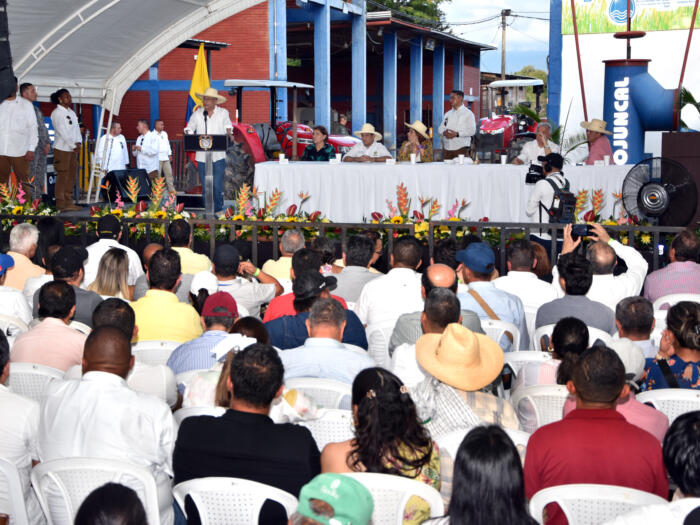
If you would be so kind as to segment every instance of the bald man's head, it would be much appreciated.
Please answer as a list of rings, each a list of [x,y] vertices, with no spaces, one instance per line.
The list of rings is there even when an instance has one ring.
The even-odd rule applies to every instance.
[[[423,298],[427,297],[432,289],[437,288],[443,288],[448,289],[456,293],[458,284],[456,272],[450,267],[444,264],[431,264],[425,271],[422,276],[422,292]]]
[[[144,247],[143,252],[143,257],[144,267],[148,267],[149,262],[153,255],[158,251],[163,249],[163,245],[156,243],[149,243]]]
[[[591,267],[593,275],[605,275],[612,274],[617,262],[617,257],[615,252],[610,245],[602,241],[598,241],[590,245],[587,252],[587,258],[591,264]]]
[[[133,365],[130,342],[128,338],[123,331],[111,326],[101,326],[93,330],[86,340],[85,344],[82,364],[84,373],[92,371],[110,372],[125,379]]]

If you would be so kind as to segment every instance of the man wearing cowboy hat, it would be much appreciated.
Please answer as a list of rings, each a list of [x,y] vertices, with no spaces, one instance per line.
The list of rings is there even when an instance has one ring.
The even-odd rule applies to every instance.
[[[377,132],[372,124],[365,123],[360,130],[354,133],[357,136],[362,139],[362,142],[354,145],[345,155],[343,159],[344,162],[382,162],[392,158],[391,154],[385,146],[379,142],[382,138],[381,134]]]
[[[407,134],[408,138],[403,144],[397,157],[399,161],[409,161],[411,154],[415,154],[415,158],[416,162],[431,162],[433,155],[432,143],[427,132],[427,127],[421,121],[417,120],[411,124],[405,123],[408,130]]]
[[[594,165],[596,161],[605,161],[607,155],[607,160],[606,164],[610,164],[613,155],[611,145],[609,139],[604,135],[611,135],[611,132],[606,130],[606,122],[599,119],[593,119],[590,122],[586,121],[581,122],[581,127],[585,128],[588,144],[589,154],[585,161],[585,165]]]
[[[461,90],[453,90],[450,94],[449,99],[452,109],[445,114],[439,127],[438,132],[443,138],[443,158],[447,160],[456,158],[461,154],[466,156],[471,142],[471,138],[476,132],[476,124],[474,114],[463,104],[464,94]]]
[[[194,110],[184,131],[188,134],[228,134],[230,139],[233,140],[232,133],[233,128],[228,110],[217,105],[225,102],[226,98],[220,95],[216,89],[209,87],[204,92],[195,94],[202,102],[203,106],[199,106]],[[214,203],[215,211],[223,210],[223,181],[225,173],[225,164],[226,152],[217,151],[212,153],[213,169],[213,179]],[[195,158],[197,162],[202,191],[203,202],[206,202],[205,193],[205,172],[206,154],[202,151],[198,151]]]

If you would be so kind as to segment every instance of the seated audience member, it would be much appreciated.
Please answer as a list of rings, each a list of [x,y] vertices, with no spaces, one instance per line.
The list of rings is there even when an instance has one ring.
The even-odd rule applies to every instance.
[[[257,343],[250,346],[234,355],[227,384],[231,397],[229,409],[221,417],[203,416],[185,418],[180,426],[173,456],[175,476],[174,484],[192,479],[215,476],[243,478],[273,486],[298,496],[302,487],[320,472],[320,454],[310,431],[303,427],[291,424],[275,424],[268,416],[272,402],[282,394],[284,369],[276,350],[271,346]],[[286,522],[283,511],[267,502],[261,510],[260,523],[273,524]],[[188,518],[196,513],[188,507]]]
[[[313,377],[331,379],[350,384],[361,370],[375,366],[375,362],[362,350],[355,348],[350,348],[341,342],[346,325],[347,312],[335,299],[317,299],[313,304],[305,323],[309,335],[302,346],[286,350],[280,351],[280,355],[285,371],[285,380],[300,377]]]
[[[381,368],[370,368],[357,375],[352,386],[352,406],[356,423],[354,427],[354,438],[338,443],[329,443],[321,453],[321,466],[324,473],[370,472],[390,474],[420,481],[436,489],[440,490],[440,453],[429,432],[422,424],[408,390],[395,375]],[[430,516],[428,504],[417,496],[411,496],[404,509],[404,523],[420,524]]]
[[[700,265],[698,261],[700,257],[700,240],[693,230],[685,230],[676,235],[671,243],[669,254],[670,263],[666,266],[649,274],[644,284],[644,297],[652,302],[665,295],[680,293],[687,293],[691,290],[700,290]]]
[[[297,509],[290,519],[291,525],[321,525],[329,523],[360,525],[369,525],[374,507],[372,495],[359,481],[345,475],[326,473],[317,476],[302,488]]]
[[[380,235],[377,230],[363,230],[358,233],[358,235],[366,237],[372,241],[374,248],[374,252],[371,259],[370,258],[369,269],[370,273],[381,275],[383,273],[373,266],[378,263],[378,262],[383,253],[383,243]],[[334,261],[334,266],[344,267],[345,264],[342,258]]]
[[[617,330],[620,338],[632,343],[641,349],[646,359],[653,359],[656,355],[658,349],[651,339],[651,334],[655,327],[655,323],[654,312],[652,304],[649,300],[640,296],[636,296],[623,299],[617,304],[615,312],[616,324]]]
[[[542,121],[537,124],[535,139],[529,141],[524,144],[519,155],[513,160],[513,164],[518,165],[534,165],[541,166],[539,159],[552,153],[559,153],[560,150],[558,145],[550,140],[552,132],[552,124],[546,121]]]
[[[700,389],[700,304],[692,302],[683,301],[670,308],[666,318],[667,328],[663,332],[660,345],[659,354],[645,371],[641,379],[641,390],[645,391],[666,388],[677,388]]]
[[[416,344],[416,355],[420,366],[426,372],[427,378],[411,389],[411,395],[417,404],[419,416],[433,437],[437,438],[454,430],[472,427],[484,423],[494,423],[508,428],[519,429],[516,413],[508,402],[488,393],[481,391],[500,376],[504,361],[504,354],[500,346],[487,336],[474,333],[456,322],[447,326],[443,334],[427,334],[421,337]]]
[[[21,484],[30,525],[36,525],[41,524],[45,521],[40,507],[30,483],[30,473],[33,466],[33,462],[39,459],[36,449],[36,444],[39,422],[39,404],[35,401],[12,392],[6,385],[9,379],[10,369],[10,350],[8,342],[4,334],[0,333],[0,417],[3,422],[2,436],[0,440],[0,457],[12,463],[17,469]],[[4,478],[0,492],[0,513],[12,514],[13,503],[9,500]]]
[[[389,325],[394,324],[401,314],[423,310],[423,302],[420,290],[420,274],[416,271],[422,264],[422,245],[412,236],[404,236],[399,238],[394,242],[390,261],[391,269],[387,274],[367,283],[363,288],[356,306],[355,311],[364,325],[368,326],[379,323]]]
[[[0,306],[3,315],[8,315],[19,319],[28,325],[32,320],[32,312],[22,292],[15,288],[6,286],[7,274],[8,270],[13,267],[14,261],[10,255],[0,253]]]
[[[449,324],[462,322],[460,303],[453,291],[446,288],[433,288],[425,299],[424,309],[420,317],[420,324],[422,328],[422,334],[442,334]],[[392,354],[391,363],[391,371],[400,378],[403,383],[410,387],[414,386],[425,379],[427,374],[419,365],[416,356],[416,345],[405,343],[397,347]]]
[[[432,141],[427,132],[428,130],[425,124],[416,119],[412,124],[404,123],[407,130],[407,139],[402,145],[397,156],[398,162],[408,162],[411,158],[411,154],[415,155],[415,162],[420,163],[428,163],[433,161],[433,154]]]
[[[54,281],[59,281],[67,283],[73,288],[75,297],[75,314],[72,319],[91,327],[93,312],[103,299],[97,293],[81,288],[84,276],[83,265],[86,255],[85,249],[64,246],[55,253],[51,260],[51,267]],[[42,317],[38,310],[39,290],[33,296],[33,315],[35,317]]]
[[[40,289],[43,284],[53,281],[53,275],[51,271],[51,259],[53,256],[61,247],[60,245],[52,245],[44,250],[44,254],[42,257],[42,267],[46,268],[46,272],[36,277],[31,277],[27,279],[23,290],[23,294],[28,305],[32,307],[34,294]]]
[[[431,259],[431,264],[443,264],[451,268],[456,272],[460,263],[457,261],[456,256],[458,249],[456,240],[448,237],[435,241],[433,249],[433,255]],[[463,290],[466,291],[467,287]]]
[[[87,457],[113,459],[137,464],[152,471],[157,484],[161,523],[165,525],[173,523],[171,480],[172,470],[171,463],[176,427],[170,408],[161,400],[153,396],[137,392],[128,387],[125,380],[134,362],[128,337],[120,329],[110,326],[103,326],[93,330],[86,340],[83,361],[83,378],[50,383],[47,389],[47,397],[42,405],[39,429],[38,451],[41,461],[73,457]]]
[[[207,256],[202,254],[196,253],[191,249],[193,239],[191,226],[183,219],[177,219],[169,224],[167,232],[171,247],[179,255],[181,263],[181,271],[185,274],[195,274],[201,271],[211,271],[212,266],[211,262]]]
[[[648,264],[642,255],[635,249],[611,238],[602,225],[598,224],[591,224],[593,231],[590,237],[594,242],[588,246],[586,257],[590,262],[592,274],[592,283],[586,295],[589,299],[607,305],[613,312],[618,302],[627,297],[639,295],[648,269]],[[571,236],[572,225],[567,225],[564,230],[564,243],[562,249],[562,254],[571,253],[581,244],[581,237],[574,241]],[[553,284],[560,298],[564,295],[563,289],[559,281],[557,267],[552,270],[553,278]],[[615,276],[613,272],[617,264],[618,257],[624,261],[627,267],[627,272]]]
[[[144,297],[132,303],[136,318],[136,323],[139,327],[138,340],[144,341],[151,340],[164,340],[184,342],[197,338],[202,334],[202,328],[196,311],[191,305],[180,303],[174,293],[181,276],[180,258],[175,250],[165,249],[158,251],[151,257],[147,273],[150,284],[150,288]]]
[[[75,518],[74,525],[148,525],[146,512],[142,503],[136,492],[131,488],[117,483],[109,482],[94,490],[81,503]]]
[[[336,246],[335,242],[327,237],[318,236],[312,241],[311,248],[319,254],[321,258],[321,273],[325,275],[338,274],[343,270],[343,266],[335,265],[336,255]]]
[[[131,302],[132,296],[132,287],[128,285],[129,263],[127,252],[119,248],[111,248],[102,255],[95,278],[87,289],[100,295],[104,299],[110,297],[114,297],[126,300]]]
[[[545,488],[564,484],[585,483],[606,484],[632,488],[656,494],[666,499],[668,493],[668,484],[659,443],[655,437],[625,420],[624,416],[615,410],[616,401],[629,395],[629,387],[625,382],[625,370],[622,362],[613,350],[597,344],[582,354],[573,372],[573,379],[567,383],[568,390],[576,399],[576,408],[560,421],[540,427],[529,439],[524,468],[526,497],[530,499],[539,491]],[[567,523],[563,513],[555,504],[547,506],[548,524]]]
[[[276,279],[257,268],[248,261],[241,261],[240,255],[237,249],[228,243],[217,247],[213,258],[213,272],[218,280],[218,290],[229,293],[236,301],[236,303],[244,306],[251,316],[260,317],[260,306],[268,303],[275,297],[283,293],[283,287]]]
[[[59,220],[55,217],[42,217],[36,224],[39,234],[37,246],[33,259],[33,262],[43,267],[46,271],[50,271],[49,264],[50,259],[49,248],[52,246],[59,246],[65,242],[65,229],[64,222]]]
[[[382,162],[392,158],[391,154],[387,148],[381,143],[382,137],[381,133],[376,132],[373,124],[365,123],[360,130],[355,132],[354,135],[360,138],[362,142],[356,144],[343,156],[343,162]]]
[[[119,242],[122,235],[122,226],[118,218],[112,214],[108,214],[99,219],[97,225],[97,230],[98,240],[87,247],[88,257],[84,265],[85,278],[84,281],[85,285],[89,287],[97,277],[100,262],[104,254],[114,248],[118,248],[126,252],[127,260],[127,285],[133,289],[138,278],[144,274],[138,254],[134,250]]]
[[[284,232],[279,244],[280,256],[277,260],[270,259],[263,264],[262,271],[280,281],[286,281],[290,279],[290,271],[292,267],[292,256],[306,245],[303,233],[298,229],[292,229]]]
[[[39,316],[43,319],[40,323],[25,333],[18,335],[12,348],[11,358],[12,362],[27,362],[47,366],[61,370],[65,372],[70,367],[81,363],[83,358],[83,349],[86,339],[86,335],[68,326],[75,313],[75,288],[62,281],[53,281],[42,286],[38,293],[38,306]]]
[[[463,281],[469,285],[469,292],[459,294],[462,309],[474,312],[483,320],[490,319],[500,320],[512,323],[517,326],[520,332],[520,350],[528,349],[528,330],[522,301],[516,296],[495,287],[490,280],[495,268],[495,256],[492,248],[484,243],[475,241],[455,255],[460,264],[458,271],[462,277]],[[512,348],[512,339],[503,336],[500,343],[504,351],[517,350]]]
[[[270,337],[270,343],[277,348],[284,350],[302,346],[309,335],[306,323],[313,305],[318,299],[336,299],[329,294],[335,287],[336,281],[334,276],[323,277],[317,270],[308,270],[295,278],[293,288],[294,300],[293,305],[296,315],[285,315],[265,323]],[[342,343],[358,346],[364,349],[368,349],[368,344],[365,331],[360,320],[354,312],[346,310],[346,323],[342,338]]]
[[[389,354],[392,355],[395,350],[402,345],[410,345],[414,346],[419,337],[424,334],[422,320],[424,310],[403,314],[398,318],[389,341]],[[425,300],[432,290],[438,288],[447,289],[455,293],[459,290],[457,276],[454,270],[445,264],[435,263],[428,267],[421,276],[421,297]],[[461,310],[461,321],[449,321],[453,322],[460,322],[467,328],[478,333],[484,333],[481,324],[479,317],[475,312],[467,310]]]
[[[507,433],[499,425],[478,426],[466,434],[457,451],[452,474],[452,495],[445,517],[427,521],[430,525],[444,525],[466,523],[483,524],[498,523],[503,524],[536,525],[537,523],[529,513],[524,487],[522,463],[518,451]],[[445,469],[441,473],[445,484]],[[446,454],[443,449],[441,456]]]
[[[337,281],[337,287],[335,291],[337,295],[350,302],[356,303],[365,284],[377,278],[380,274],[371,272],[370,267],[371,261],[374,254],[375,246],[374,242],[367,237],[362,235],[354,235],[349,238],[343,254],[343,259],[344,267],[340,273],[332,273]]]
[[[190,303],[200,316],[205,302],[208,297],[218,292],[218,279],[213,273],[206,271],[202,271],[192,276],[189,293],[190,299]]]
[[[534,272],[538,278],[547,282],[551,283],[552,279],[552,267],[548,253],[542,244],[533,241],[532,245],[535,255],[535,265]]]
[[[543,326],[556,324],[563,317],[574,317],[583,321],[587,326],[599,329],[612,335],[615,330],[614,313],[610,308],[599,302],[589,299],[586,295],[592,283],[592,274],[590,262],[582,256],[575,253],[568,253],[560,256],[557,264],[559,281],[566,294],[563,298],[556,299],[542,305],[537,312],[535,324],[536,329]]]
[[[190,298],[189,294],[191,282],[193,278],[193,274],[182,274],[180,282],[176,288],[175,293],[179,301],[185,303],[190,304]],[[145,273],[137,279],[134,289],[134,294],[133,299],[137,300],[145,295],[149,288],[148,278]],[[148,243],[143,250],[143,267],[146,272],[152,255],[158,251],[163,249],[163,246],[157,243]]]
[[[34,264],[31,260],[34,256],[37,249],[39,234],[39,230],[33,224],[25,223],[21,223],[14,226],[10,232],[9,241],[10,250],[6,253],[13,258],[14,266],[8,271],[5,286],[11,287],[22,291],[28,278],[41,276],[45,271],[41,266]]]

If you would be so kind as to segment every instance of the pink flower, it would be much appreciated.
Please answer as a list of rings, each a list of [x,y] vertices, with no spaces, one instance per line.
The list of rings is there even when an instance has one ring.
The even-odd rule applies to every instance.
[[[22,205],[26,203],[25,195],[26,195],[21,184],[19,187],[17,197],[19,204],[23,204]]]

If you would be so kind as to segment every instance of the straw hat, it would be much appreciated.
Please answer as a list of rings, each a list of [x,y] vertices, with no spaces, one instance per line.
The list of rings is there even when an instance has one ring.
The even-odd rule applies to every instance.
[[[377,141],[382,140],[382,135],[376,131],[373,125],[365,122],[360,130],[355,132],[354,135],[361,138],[361,135],[366,133],[373,134]]]
[[[420,337],[416,344],[416,354],[418,362],[428,373],[440,381],[452,387],[465,391],[476,391],[488,385],[501,373],[504,362],[504,353],[498,344],[487,336],[473,332],[458,323],[453,323],[448,325],[443,334],[427,334]]]
[[[195,93],[195,96],[202,100],[205,97],[217,98],[217,103],[222,103],[226,102],[226,98],[220,95],[216,89],[210,87],[205,90],[205,93]]]
[[[609,135],[613,134],[611,132],[606,130],[606,121],[598,119],[592,119],[590,122],[586,121],[582,121],[580,125],[585,129],[591,131]]]
[[[416,131],[420,135],[426,139],[429,139],[429,136],[427,132],[427,128],[425,124],[418,120],[417,120],[412,123],[414,124],[405,123],[405,126]]]

